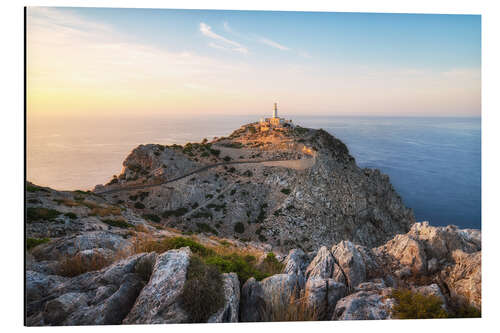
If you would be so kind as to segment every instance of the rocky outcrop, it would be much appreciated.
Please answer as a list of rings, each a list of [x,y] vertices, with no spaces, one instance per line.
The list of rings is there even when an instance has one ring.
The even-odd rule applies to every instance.
[[[254,124],[243,126],[228,137],[202,143],[189,143],[183,146],[142,145],[134,149],[126,159],[122,173],[105,186],[95,190],[112,202],[120,202],[139,213],[157,216],[163,223],[174,224],[186,231],[211,233],[223,236],[234,236],[237,222],[245,224],[237,234],[242,238],[269,243],[286,251],[300,246],[308,251],[316,251],[321,245],[338,243],[343,240],[370,247],[379,246],[397,234],[406,233],[414,221],[412,210],[406,208],[389,181],[389,177],[376,170],[358,168],[344,143],[323,130],[285,128],[279,131],[263,132],[253,132]],[[311,161],[304,168],[295,166],[304,160]],[[140,189],[141,185],[161,184],[161,185]],[[284,163],[273,163],[269,161],[279,161]],[[201,223],[210,227],[200,227]],[[126,190],[127,186],[135,189]]]
[[[118,262],[100,271],[85,273],[73,278],[65,278],[48,276],[38,273],[29,273],[27,293],[28,317],[26,322],[30,325],[83,325],[120,324],[132,307],[144,284],[143,280],[135,269],[137,262],[147,255],[139,254]]]
[[[238,277],[235,273],[223,273],[223,283],[225,304],[221,309],[211,316],[208,320],[209,323],[219,323],[234,322],[238,322],[239,315],[240,293],[240,285]]]
[[[456,297],[462,300],[469,302],[477,308],[481,308],[481,252],[467,253],[461,250],[456,250],[452,252],[452,256],[454,264],[445,267],[441,273],[441,276],[445,282],[451,296]]]
[[[143,288],[132,309],[123,322],[125,324],[151,324],[180,323],[188,321],[188,316],[182,308],[180,304],[180,297],[185,281],[191,253],[188,247],[177,250],[172,250],[158,256],[153,268],[152,274],[147,285]]]
[[[333,320],[372,320],[391,319],[391,312],[394,305],[394,300],[386,297],[390,294],[391,289],[389,287],[388,289],[364,291],[359,291],[344,298],[338,301],[334,311]]]

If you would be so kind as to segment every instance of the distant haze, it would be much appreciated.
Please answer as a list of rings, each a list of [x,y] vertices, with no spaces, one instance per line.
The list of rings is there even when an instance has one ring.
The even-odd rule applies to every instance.
[[[27,34],[28,116],[84,116],[89,118],[106,115],[113,117],[140,116],[262,115],[271,112],[273,102],[278,102],[280,110],[289,115],[306,114],[327,115],[458,116],[481,116],[481,17],[476,15],[433,15],[229,11],[29,7],[27,11]]]

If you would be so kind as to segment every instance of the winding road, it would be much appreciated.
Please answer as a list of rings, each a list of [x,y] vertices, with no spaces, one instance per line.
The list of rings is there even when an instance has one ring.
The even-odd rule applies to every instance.
[[[100,191],[94,191],[95,194],[110,194],[125,191],[129,191],[150,188],[167,184],[177,181],[190,176],[207,170],[215,167],[228,165],[241,164],[255,164],[266,163],[270,166],[278,166],[295,168],[302,169],[312,166],[314,158],[304,158],[306,159],[288,160],[279,160],[271,159],[255,161],[253,160],[235,161],[221,162],[204,166],[185,174],[175,178],[151,184],[147,184],[135,185],[111,189]],[[271,165],[275,162],[276,165]]]

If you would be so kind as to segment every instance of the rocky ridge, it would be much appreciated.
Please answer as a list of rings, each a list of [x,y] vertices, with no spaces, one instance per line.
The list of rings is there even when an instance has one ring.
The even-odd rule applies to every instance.
[[[162,223],[185,231],[209,233],[215,235],[264,242],[288,251],[299,245],[307,251],[317,250],[320,245],[347,240],[367,246],[376,246],[385,242],[395,234],[407,232],[415,221],[411,209],[406,208],[390,183],[388,176],[382,174],[377,170],[359,168],[343,143],[323,130],[286,127],[278,130],[261,132],[258,123],[243,125],[229,136],[199,143],[189,143],[183,146],[142,145],[133,150],[124,162],[122,173],[103,186],[97,186],[95,192],[101,194],[108,202],[121,204],[140,214],[149,216]]]

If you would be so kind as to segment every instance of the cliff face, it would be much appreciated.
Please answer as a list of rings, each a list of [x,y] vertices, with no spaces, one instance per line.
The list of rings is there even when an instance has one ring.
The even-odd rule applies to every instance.
[[[344,143],[322,130],[315,130],[298,127],[261,132],[258,124],[250,124],[241,127],[228,137],[198,144],[188,144],[181,146],[142,145],[132,151],[125,161],[122,173],[105,186],[96,187],[96,192],[101,193],[109,201],[123,203],[139,214],[149,216],[166,225],[193,232],[202,232],[225,236],[234,236],[244,240],[259,240],[287,250],[299,246],[306,250],[315,250],[322,244],[348,240],[367,246],[379,245],[398,233],[405,233],[415,221],[411,210],[405,207],[386,176],[375,170],[359,168]]]

